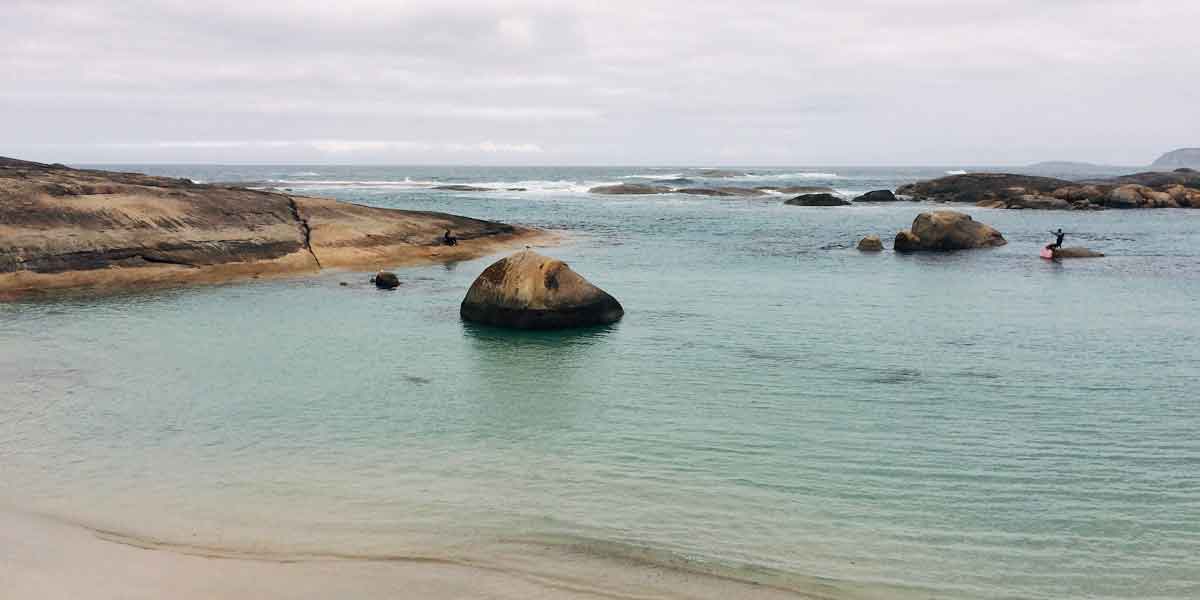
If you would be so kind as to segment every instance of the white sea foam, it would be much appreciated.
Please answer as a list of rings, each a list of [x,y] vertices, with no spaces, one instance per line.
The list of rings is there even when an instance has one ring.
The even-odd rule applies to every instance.
[[[280,186],[301,187],[341,187],[354,188],[358,187],[371,188],[386,188],[390,187],[405,188],[414,188],[429,187],[442,184],[442,182],[428,181],[417,181],[407,177],[403,180],[310,180],[274,179],[269,182]]]
[[[837,179],[842,177],[837,174],[825,172],[791,172],[787,173],[776,173],[748,174],[732,177],[729,179],[740,179],[744,180],[753,179],[759,180],[763,179],[778,180],[813,179]]]
[[[643,174],[636,174],[621,176],[620,179],[670,179],[688,177],[683,173],[645,173]]]
[[[964,170],[949,170],[944,172],[947,175],[966,175],[968,171]]]

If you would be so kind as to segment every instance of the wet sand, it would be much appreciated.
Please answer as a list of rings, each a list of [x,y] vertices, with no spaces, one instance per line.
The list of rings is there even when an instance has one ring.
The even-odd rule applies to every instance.
[[[494,561],[466,561],[434,556],[420,557],[275,556],[243,554],[204,548],[165,545],[9,510],[0,510],[0,585],[4,598],[49,600],[236,599],[418,598],[430,600],[473,598],[512,599],[721,599],[736,598],[772,600],[785,598],[846,599],[918,597],[896,591],[814,580],[799,587],[755,583],[627,560],[590,556],[574,556],[551,549],[557,556],[538,557],[537,553],[495,557]]]

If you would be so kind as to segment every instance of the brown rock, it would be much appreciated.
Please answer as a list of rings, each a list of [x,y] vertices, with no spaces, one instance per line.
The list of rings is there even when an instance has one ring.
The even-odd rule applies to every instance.
[[[906,229],[899,232],[894,241],[894,250],[898,252],[914,252],[922,250],[920,238],[911,231]]]
[[[474,257],[512,239],[534,234],[533,230],[439,213],[382,209],[329,200],[138,174],[76,169],[7,159],[0,161],[0,299],[74,288],[94,290],[156,287],[184,283],[212,283],[266,275],[311,272],[326,267],[370,267],[416,260],[434,260],[432,247],[443,230],[452,229],[471,243],[436,258]]]
[[[673,189],[665,186],[631,183],[624,183],[620,184],[600,186],[589,189],[589,193],[611,195],[646,195],[670,193]]]
[[[463,320],[496,326],[521,329],[557,329],[614,323],[623,316],[623,308],[617,300],[570,269],[566,263],[526,250],[497,261],[486,269],[474,282],[462,303],[460,313]]]
[[[949,202],[962,202],[975,204],[981,201],[999,199],[1031,194],[1048,194],[1059,188],[1072,185],[1070,181],[1052,178],[1023,175],[996,173],[971,173],[940,178],[901,186],[895,193],[916,199]]]
[[[1007,242],[999,231],[985,224],[974,221],[970,215],[954,211],[936,211],[929,213],[921,213],[914,221],[910,230],[902,231],[897,235],[895,249],[900,252],[923,251],[944,251],[991,247],[1005,245]]]
[[[1105,257],[1103,253],[1096,252],[1084,247],[1063,247],[1053,250],[1054,258],[1088,258]]]
[[[879,236],[874,234],[872,234],[863,238],[858,242],[857,247],[858,250],[866,252],[878,252],[884,250],[882,242]]]

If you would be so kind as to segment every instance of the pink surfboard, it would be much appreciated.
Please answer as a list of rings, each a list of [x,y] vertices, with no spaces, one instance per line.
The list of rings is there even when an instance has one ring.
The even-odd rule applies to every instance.
[[[1040,252],[1041,258],[1048,259],[1053,259],[1054,257],[1053,251],[1049,248],[1043,247]]]

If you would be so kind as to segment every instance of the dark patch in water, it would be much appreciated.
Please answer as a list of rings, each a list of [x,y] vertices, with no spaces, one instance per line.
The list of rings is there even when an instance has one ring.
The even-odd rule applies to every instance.
[[[866,370],[873,373],[862,380],[872,383],[891,384],[897,384],[912,383],[920,380],[923,376],[920,370],[907,368],[900,368],[896,369],[888,369]]]
[[[425,385],[433,382],[428,378],[417,376],[404,376],[403,379],[408,382],[419,385]]]

